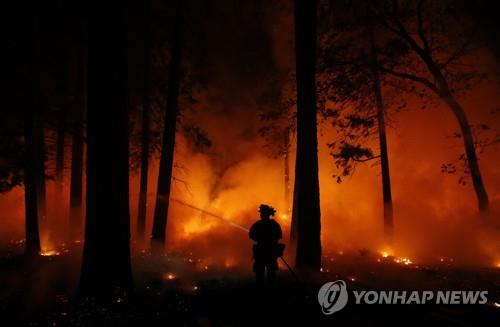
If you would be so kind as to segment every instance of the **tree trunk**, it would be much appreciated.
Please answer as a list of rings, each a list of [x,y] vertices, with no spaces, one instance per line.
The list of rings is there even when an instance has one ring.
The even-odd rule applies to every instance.
[[[472,133],[467,117],[464,110],[460,104],[456,101],[451,92],[444,92],[441,97],[450,108],[458,121],[462,135],[467,161],[478,203],[478,206],[481,213],[486,214],[489,212],[489,200],[481,174]]]
[[[321,267],[320,212],[319,183],[318,174],[317,120],[316,113],[315,78],[316,19],[316,0],[295,0],[295,32],[297,99],[297,148],[295,174],[294,201],[293,219],[296,223],[296,266],[300,268],[307,268],[317,270]]]
[[[383,202],[384,224],[384,233],[387,241],[392,243],[393,235],[393,210],[389,164],[388,156],[384,106],[382,96],[382,92],[378,67],[377,52],[373,32],[370,25],[368,33],[370,45],[371,69],[373,81],[373,89],[377,114],[378,130],[380,151],[381,167],[382,180]]]
[[[165,244],[165,239],[171,187],[172,172],[174,155],[176,127],[179,109],[178,102],[180,83],[181,47],[183,16],[182,0],[176,0],[176,14],[173,34],[171,56],[168,80],[168,88],[166,98],[166,109],[165,122],[163,134],[163,140],[161,152],[159,173],[152,233],[152,249],[154,250]]]
[[[40,110],[40,91],[38,53],[38,1],[32,1],[29,14],[32,22],[28,51],[30,52],[31,56],[28,68],[28,73],[29,89],[27,97],[28,100],[24,109],[24,143],[25,147],[24,170],[25,214],[25,235],[26,239],[25,248],[25,253],[30,256],[34,256],[39,254],[41,250],[39,226],[39,218],[45,218],[46,214],[45,196],[44,141],[43,125],[40,122],[38,111]]]
[[[142,242],[144,239],[147,210],[147,195],[148,181],[149,159],[149,131],[150,109],[150,77],[151,55],[151,49],[150,8],[151,4],[150,1],[146,1],[146,23],[144,41],[145,39],[144,66],[144,81],[143,106],[142,123],[141,146],[141,161],[140,184],[138,209],[137,232],[138,239]]]
[[[46,151],[45,150],[45,140],[44,125],[39,115],[35,115],[34,127],[35,157],[37,159],[33,162],[36,166],[36,174],[37,200],[38,214],[40,219],[42,223],[47,223],[47,205],[46,201],[45,166]]]
[[[66,111],[63,107],[58,114],[59,114],[57,125],[56,157],[55,183],[56,189],[54,200],[55,204],[54,210],[58,219],[62,213],[61,206],[63,202],[64,186],[64,175],[65,147],[66,125]]]
[[[87,198],[84,249],[79,291],[79,295],[105,301],[110,301],[117,290],[120,296],[132,290],[132,278],[130,252],[130,238],[128,136],[129,131],[128,120],[127,78],[125,6],[121,1],[116,0],[105,4],[91,2],[88,39],[88,99],[87,122]]]
[[[82,213],[83,163],[84,150],[83,133],[83,127],[85,119],[86,104],[87,98],[86,90],[87,86],[86,75],[87,66],[86,61],[87,60],[85,38],[85,29],[83,21],[81,25],[80,45],[77,48],[78,52],[77,93],[77,99],[74,112],[72,138],[72,158],[71,165],[70,188],[70,234],[72,240],[78,239],[81,235],[83,218]]]
[[[147,196],[148,180],[149,158],[149,100],[144,99],[143,102],[142,130],[141,143],[141,165],[140,182],[139,199],[138,210],[137,233],[138,238],[142,241],[144,238],[146,221],[147,209]],[[143,97],[147,97],[146,95]]]
[[[284,196],[285,214],[288,216],[290,213],[291,208],[290,207],[290,129],[288,126],[284,131]]]
[[[25,210],[25,233],[26,237],[25,252],[26,254],[31,256],[39,254],[41,250],[40,243],[38,217],[37,184],[38,179],[36,177],[37,172],[35,164],[37,160],[37,156],[35,137],[35,123],[32,111],[35,109],[33,108],[26,108],[24,127],[25,158],[24,169]]]

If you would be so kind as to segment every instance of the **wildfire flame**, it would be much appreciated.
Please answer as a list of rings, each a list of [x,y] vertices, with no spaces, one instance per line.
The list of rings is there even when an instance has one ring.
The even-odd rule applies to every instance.
[[[396,258],[393,260],[397,263],[401,263],[405,265],[409,265],[413,263],[409,258],[403,257],[405,258]]]
[[[59,252],[55,250],[45,250],[40,253],[41,256],[56,256],[60,255],[60,252]]]
[[[410,258],[406,257],[399,257],[394,255],[392,250],[388,249],[386,249],[381,251],[380,252],[380,256],[381,254],[382,258],[386,259],[391,257],[395,263],[407,265],[413,264],[413,262]]]

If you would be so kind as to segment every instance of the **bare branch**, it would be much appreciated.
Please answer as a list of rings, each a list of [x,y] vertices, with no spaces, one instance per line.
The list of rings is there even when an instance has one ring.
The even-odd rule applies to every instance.
[[[191,196],[193,195],[191,191],[190,192],[190,188],[188,182],[184,180],[178,178],[172,175],[172,180],[176,182],[179,182],[184,185],[184,186],[186,190]]]
[[[427,38],[426,38],[423,26],[423,20],[422,15],[424,0],[420,0],[417,5],[417,12],[418,32],[419,36],[424,46],[424,51],[429,54],[430,57],[431,55],[431,49],[428,42]]]
[[[423,77],[407,73],[395,71],[382,66],[378,66],[381,71],[397,77],[404,78],[412,81],[417,82],[427,87],[433,91],[437,93],[439,93],[438,88],[432,82],[427,79]]]
[[[377,159],[381,157],[380,155],[376,155],[378,156],[373,156],[365,159],[361,159],[351,158],[353,161],[361,163],[373,160],[373,159]]]
[[[391,19],[398,29],[395,32],[392,28],[391,30],[408,42],[412,49],[419,55],[429,68],[432,72],[433,71],[432,67],[434,63],[432,57],[430,56],[430,52],[427,51],[420,46],[411,35],[399,18],[397,12],[398,8],[397,4],[397,0],[393,0],[393,11],[391,17]],[[423,36],[426,41],[425,35],[423,35]],[[426,40],[427,46],[428,48],[428,44]]]
[[[445,68],[463,55],[464,55],[472,41],[476,31],[476,25],[472,30],[471,32],[465,40],[461,47],[457,48],[457,50],[453,53],[450,56],[446,61],[439,65],[439,67],[441,70]]]

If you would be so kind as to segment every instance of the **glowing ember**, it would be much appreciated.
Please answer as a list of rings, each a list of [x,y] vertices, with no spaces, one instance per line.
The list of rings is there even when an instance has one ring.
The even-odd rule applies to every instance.
[[[169,280],[173,280],[177,277],[173,274],[171,273],[168,273],[164,274],[164,279]]]
[[[409,265],[413,263],[409,258],[396,258],[393,260],[397,263],[400,263],[405,265]]]
[[[229,258],[225,260],[224,265],[226,268],[230,268],[236,266],[237,263],[235,259],[233,258]]]
[[[197,291],[199,289],[198,286],[194,286],[193,289],[193,291]]]
[[[408,257],[396,257],[391,250],[382,250],[381,252],[380,250],[380,255],[384,258],[393,258],[393,261],[400,264],[409,265],[413,263]],[[380,262],[380,258],[376,261]]]
[[[496,268],[500,268],[500,262],[497,262],[495,266]]]
[[[43,251],[39,254],[42,256],[56,256],[60,255],[60,252],[59,252],[55,250],[46,250],[48,251]]]

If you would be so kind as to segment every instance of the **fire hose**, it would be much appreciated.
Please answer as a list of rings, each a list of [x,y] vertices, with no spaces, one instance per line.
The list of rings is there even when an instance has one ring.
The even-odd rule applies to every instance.
[[[232,226],[248,233],[249,229],[230,220],[222,216],[213,213],[204,209],[200,208],[188,203],[178,199],[172,198],[171,197],[171,201],[190,208],[203,213],[207,215],[212,217],[217,218],[227,223]],[[298,277],[297,276],[294,271],[285,259],[283,254],[282,253],[279,257],[296,280],[299,281]]]

